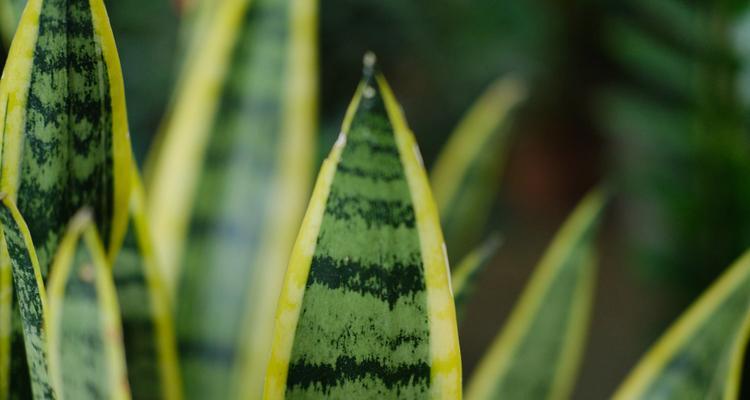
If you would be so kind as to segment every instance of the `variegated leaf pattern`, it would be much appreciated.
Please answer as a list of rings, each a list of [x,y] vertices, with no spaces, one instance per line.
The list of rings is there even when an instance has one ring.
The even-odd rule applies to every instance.
[[[497,251],[501,244],[501,240],[498,234],[494,234],[479,246],[464,257],[457,267],[453,268],[452,279],[452,285],[458,320],[461,321],[464,307],[473,292],[475,283],[481,273],[488,265]]]
[[[587,195],[566,222],[541,260],[505,327],[481,362],[469,383],[466,396],[469,400],[512,399],[551,399],[568,398],[572,390],[581,357],[593,301],[595,264],[594,243],[597,227],[605,205],[605,195],[600,188]]]
[[[480,242],[488,217],[498,193],[501,174],[504,168],[514,112],[526,97],[526,84],[515,77],[504,77],[494,82],[470,109],[451,135],[438,158],[431,172],[431,180],[445,233],[449,254],[460,259]]]
[[[94,210],[99,228],[104,232],[111,256],[116,252],[124,233],[127,214],[130,152],[122,77],[114,41],[102,0],[32,0],[27,3],[11,46],[0,85],[0,189],[16,203],[27,224],[36,248],[42,275],[46,277],[51,257],[68,221],[79,208],[87,206]],[[22,376],[15,375],[11,381],[11,393],[23,395],[27,389]],[[23,360],[18,340],[11,344],[11,360]],[[21,326],[12,321],[10,326]]]
[[[19,211],[11,199],[5,194],[0,209],[0,223],[2,223],[4,243],[0,244],[2,251],[10,261],[17,307],[19,312],[14,316],[22,324],[23,340],[14,340],[13,344],[24,345],[24,351],[14,355],[16,362],[12,365],[13,369],[11,378],[25,377],[25,373],[17,373],[22,369],[28,369],[29,373],[31,394],[35,400],[56,398],[48,373],[47,344],[47,309],[45,288],[40,267],[29,230]],[[10,388],[9,398],[19,398],[30,395],[25,381],[12,381]],[[24,356],[25,360],[18,356]]]
[[[150,168],[148,210],[168,286],[176,295],[176,323],[185,394],[189,398],[225,398],[231,395],[253,399],[261,395],[272,335],[273,319],[284,270],[308,198],[315,147],[315,72],[316,2],[307,0],[226,0],[218,3],[197,55],[189,56],[186,74],[181,81],[174,109]]]
[[[637,365],[614,396],[616,400],[633,399],[740,399],[740,384],[742,377],[743,364],[750,333],[750,252],[747,252],[728,269],[667,331]]]
[[[357,91],[337,143],[322,168],[304,221],[292,254],[277,312],[273,349],[265,389],[265,399],[394,398],[461,399],[461,367],[454,307],[449,285],[447,259],[437,214],[417,145],[385,80],[371,71],[374,55],[366,57],[366,76]]]
[[[121,320],[114,283],[104,247],[96,228],[90,211],[84,209],[74,217],[58,248],[49,280],[49,328],[48,332],[49,372],[60,399],[91,400],[104,399],[125,400],[130,398],[122,339]]]
[[[123,333],[129,380],[133,397],[137,399],[154,399],[177,400],[183,398],[180,378],[171,302],[159,269],[145,213],[145,197],[138,172],[134,171],[131,175],[133,179],[130,208],[130,223],[123,247],[116,259],[113,272],[122,317]]]
[[[2,119],[2,175],[0,186],[17,204],[28,225],[37,248],[40,264],[45,275],[52,255],[68,221],[77,210],[85,206],[91,207],[111,255],[118,248],[124,234],[126,224],[130,165],[131,160],[121,71],[113,37],[102,0],[33,0],[28,3],[20,23],[19,34],[14,38],[0,87],[0,115]]]

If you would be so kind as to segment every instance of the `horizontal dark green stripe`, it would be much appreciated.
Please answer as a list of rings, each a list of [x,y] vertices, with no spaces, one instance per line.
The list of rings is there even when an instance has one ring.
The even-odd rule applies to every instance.
[[[389,200],[373,199],[358,195],[341,195],[337,191],[332,190],[327,201],[325,213],[338,219],[343,220],[348,220],[358,216],[363,219],[369,228],[376,226],[389,226],[395,228],[404,226],[410,229],[415,228],[415,216],[413,208],[411,204],[400,200]]]
[[[357,261],[351,259],[343,260],[336,260],[330,257],[322,255],[317,255],[313,258],[307,285],[320,284],[332,289],[343,289],[373,296],[389,304],[392,309],[398,300],[403,297],[411,297],[425,290],[425,282],[421,265],[413,264],[405,264],[397,262],[389,268],[385,268],[381,265],[364,265]]]
[[[290,365],[287,381],[287,390],[297,388],[321,388],[325,392],[348,381],[370,379],[382,382],[388,388],[410,386],[423,386],[427,387],[430,381],[430,367],[427,363],[407,364],[394,368],[389,367],[376,360],[369,360],[357,361],[353,357],[341,356],[336,361],[335,365],[322,364],[314,365],[303,362],[294,363]]]

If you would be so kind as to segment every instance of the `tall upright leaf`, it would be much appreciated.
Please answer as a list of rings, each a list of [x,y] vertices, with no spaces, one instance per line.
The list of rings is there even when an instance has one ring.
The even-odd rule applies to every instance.
[[[37,249],[42,272],[46,276],[48,264],[67,223],[77,210],[85,206],[92,207],[98,228],[102,231],[111,257],[119,247],[126,229],[130,165],[131,161],[122,77],[117,52],[102,0],[31,0],[27,5],[11,48],[0,88],[0,115],[2,119],[2,174],[0,188],[14,200],[27,223]]]
[[[60,399],[90,400],[103,399],[124,400],[130,398],[122,339],[121,319],[113,280],[103,245],[89,212],[83,211],[72,220],[68,231],[60,242],[49,281],[49,371]]]
[[[643,358],[615,394],[614,399],[662,399],[667,398],[738,399],[745,352],[750,334],[750,252],[746,252],[676,321]]]
[[[486,221],[498,192],[500,175],[504,167],[513,112],[526,96],[526,88],[524,83],[515,77],[505,77],[494,82],[469,110],[449,139],[439,157],[432,171],[431,179],[450,253],[454,257],[463,257],[480,242]]]
[[[479,366],[468,385],[467,398],[471,400],[568,398],[572,390],[580,360],[593,299],[595,263],[593,245],[597,226],[605,203],[601,190],[595,190],[585,198],[565,223],[540,262],[506,325]]]
[[[20,319],[22,323],[26,362],[29,371],[31,391],[34,399],[55,399],[55,394],[48,375],[47,330],[47,299],[41,269],[29,230],[18,209],[8,196],[4,194],[0,211],[0,221],[3,231],[2,253],[8,256],[12,269],[14,291],[17,301]],[[22,386],[25,382],[12,382],[10,397],[22,396],[27,390]],[[16,378],[21,376],[12,371],[11,377]],[[24,368],[19,362],[13,367]],[[2,393],[4,398],[7,393]]]
[[[131,175],[133,179],[130,208],[130,223],[123,247],[116,259],[113,272],[122,318],[125,350],[128,367],[128,374],[133,397],[139,399],[182,399],[182,394],[171,302],[159,268],[145,213],[145,197],[138,173],[134,171]]]
[[[0,399],[5,400],[10,391],[11,357],[12,324],[13,302],[12,269],[10,259],[7,253],[7,249],[0,245],[0,251],[7,254],[0,257]]]
[[[110,256],[116,252],[124,234],[127,212],[130,160],[130,153],[122,76],[114,41],[102,0],[30,0],[27,5],[12,43],[0,85],[0,189],[14,201],[26,221],[37,251],[42,277],[46,276],[51,257],[68,221],[79,208],[86,206],[93,208],[99,229],[104,233]],[[18,360],[22,350],[18,341],[11,346],[13,360]],[[10,385],[23,391],[22,377],[15,377]]]
[[[266,399],[389,398],[426,398],[461,399],[461,367],[454,307],[449,281],[447,259],[437,213],[417,145],[385,80],[372,71],[373,56],[366,56],[365,78],[358,88],[337,142],[322,168],[306,215],[292,254],[278,308],[273,346],[264,395]]]
[[[182,79],[175,106],[150,171],[148,209],[168,285],[174,292],[176,285],[177,328],[185,394],[191,398],[226,398],[229,392],[256,399],[261,394],[272,334],[273,317],[287,259],[307,201],[314,150],[316,77],[315,70],[316,1],[254,0],[227,0],[219,3],[201,46],[193,48],[200,53],[190,56],[186,76]]]

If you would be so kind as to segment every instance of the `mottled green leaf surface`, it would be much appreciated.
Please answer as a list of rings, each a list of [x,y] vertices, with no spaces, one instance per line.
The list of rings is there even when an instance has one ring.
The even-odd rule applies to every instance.
[[[129,378],[133,397],[137,399],[182,399],[182,394],[177,357],[175,333],[172,318],[172,307],[155,257],[153,245],[145,218],[145,200],[138,174],[134,172],[130,221],[123,247],[117,257],[113,272],[122,318],[123,334]]]
[[[526,88],[523,82],[513,77],[504,77],[493,83],[469,110],[452,134],[438,158],[432,171],[431,180],[445,233],[449,254],[458,261],[463,257],[481,241],[488,216],[497,197],[501,175],[504,169],[514,112],[526,95]]]
[[[613,397],[618,399],[738,399],[744,357],[750,331],[750,253],[746,253],[677,320],[639,363]]]
[[[114,399],[121,400],[130,398],[123,350],[121,322],[113,280],[102,243],[92,221],[90,213],[84,212],[75,217],[56,254],[54,266],[49,282],[49,339],[50,373],[60,398],[80,400]]]
[[[436,212],[417,147],[384,80],[373,76],[366,65],[366,77],[360,86],[334,150],[325,162],[293,253],[278,311],[273,352],[265,392],[266,399],[443,398],[460,399],[460,359],[458,353],[454,307],[448,285],[446,258]]]
[[[513,311],[505,327],[479,365],[468,386],[467,398],[471,400],[500,399],[527,399],[568,398],[573,388],[585,338],[592,305],[594,285],[594,239],[605,202],[602,192],[597,189],[585,198],[561,229],[535,271],[518,304]]]
[[[501,240],[498,235],[493,235],[483,243],[464,257],[460,263],[453,269],[452,278],[452,285],[458,318],[461,322],[464,307],[468,301],[474,289],[474,285],[482,272],[488,265],[497,251],[501,244]]]
[[[4,197],[0,209],[0,222],[3,228],[4,244],[11,263],[14,287],[19,313],[13,317],[19,317],[22,326],[27,366],[22,363],[13,363],[12,368],[28,368],[32,392],[34,399],[51,399],[55,398],[54,392],[49,379],[46,340],[46,317],[46,295],[39,264],[28,229],[18,210],[8,197]],[[14,381],[11,385],[11,398],[19,398],[24,395],[28,395],[27,388],[23,387],[24,381],[17,384]],[[12,378],[23,377],[13,371]],[[15,339],[12,343],[21,343]]]
[[[194,46],[177,94],[177,101],[152,165],[149,186],[149,211],[168,286],[175,292],[176,322],[185,393],[188,398],[226,398],[232,394],[253,399],[260,396],[269,353],[274,312],[286,262],[308,198],[314,149],[315,117],[315,71],[314,67],[316,2],[304,0],[227,0],[217,4],[200,46]]]

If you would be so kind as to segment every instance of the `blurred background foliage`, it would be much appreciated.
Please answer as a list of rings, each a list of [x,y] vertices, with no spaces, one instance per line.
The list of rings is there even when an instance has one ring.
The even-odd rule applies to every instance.
[[[405,111],[429,166],[466,109],[494,79],[512,72],[530,83],[530,98],[514,119],[509,157],[495,208],[484,228],[502,233],[504,244],[478,284],[477,295],[469,302],[461,331],[465,372],[468,376],[507,315],[526,279],[558,226],[587,189],[604,179],[613,188],[617,201],[600,238],[601,262],[592,328],[575,398],[602,398],[608,395],[663,328],[750,244],[750,63],[750,8],[745,0],[478,0],[471,2],[455,0],[322,0],[320,28],[321,113],[319,154],[321,160],[337,136],[340,122],[360,75],[362,54],[374,50]],[[107,3],[124,70],[132,139],[137,159],[143,163],[170,103],[188,36],[183,15],[190,3],[165,0],[111,1]]]

